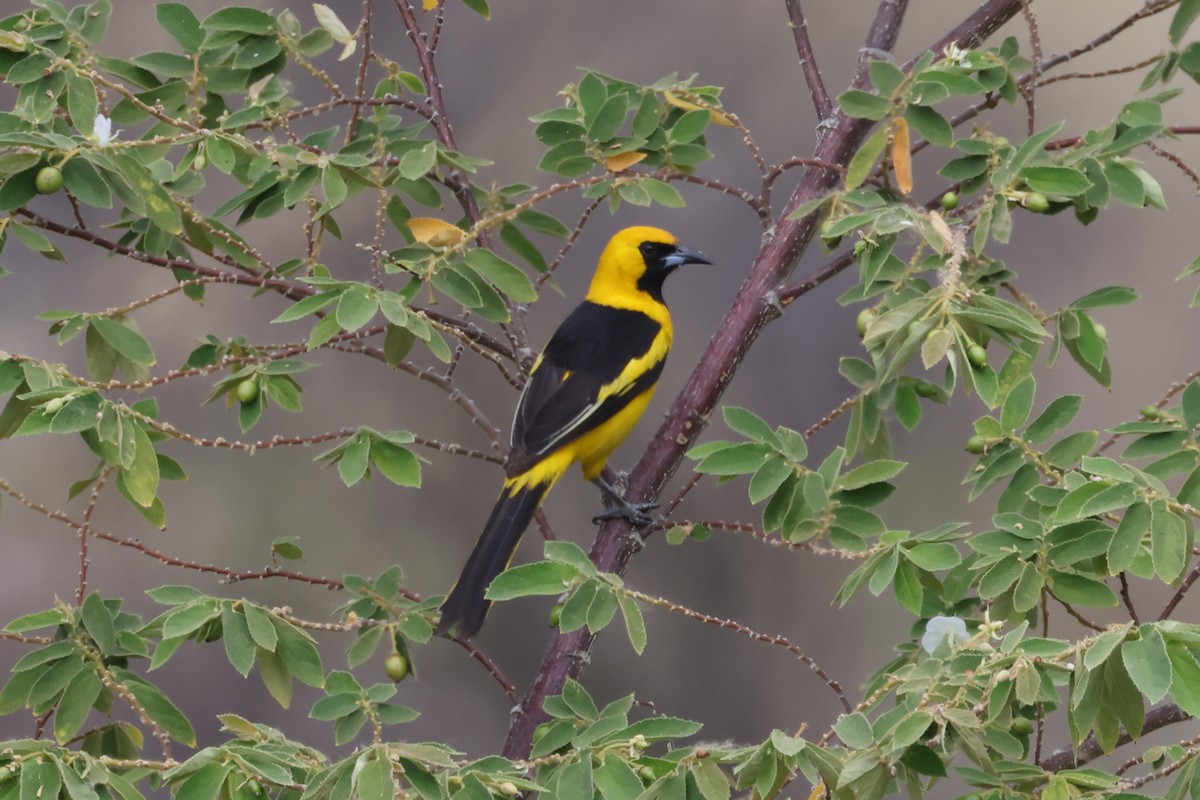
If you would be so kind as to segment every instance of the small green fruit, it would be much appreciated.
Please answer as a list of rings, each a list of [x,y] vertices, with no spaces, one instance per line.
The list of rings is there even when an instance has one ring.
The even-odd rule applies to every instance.
[[[975,455],[979,455],[983,453],[985,448],[985,441],[983,437],[979,435],[974,435],[968,439],[965,448],[967,452]]]
[[[563,603],[556,603],[550,609],[548,617],[548,623],[549,627],[556,628],[559,626],[564,605]]]
[[[239,383],[236,388],[236,398],[243,404],[248,404],[252,403],[258,398],[259,392],[258,382],[251,377]]]
[[[251,778],[244,784],[245,792],[257,798],[263,794],[263,788],[260,782],[257,779]]]
[[[403,654],[396,652],[390,654],[385,661],[385,672],[388,678],[397,683],[405,679],[409,673],[409,661]]]
[[[43,410],[44,414],[49,415],[55,414],[63,408],[68,401],[68,397],[64,396],[60,396],[52,399],[43,406]]]
[[[1102,341],[1107,341],[1108,337],[1106,327],[1099,323],[1094,323],[1093,327],[1096,334]]]
[[[36,191],[40,194],[47,195],[56,193],[63,186],[63,178],[62,173],[57,167],[47,166],[39,170],[35,178],[35,185]]]
[[[1081,210],[1077,208],[1075,212],[1076,217],[1082,224],[1087,225],[1094,221],[1098,217],[1099,211],[1098,207],[1091,206]]]
[[[203,171],[207,165],[207,158],[202,154],[198,154],[193,160],[191,167],[198,172]]]
[[[981,368],[987,365],[987,357],[986,350],[980,345],[976,344],[968,347],[966,355],[969,363],[974,367]]]
[[[642,766],[638,771],[638,776],[643,782],[650,783],[656,780],[656,775],[653,769],[648,766]]]
[[[997,136],[992,139],[993,148],[1000,149],[1010,146],[1010,142],[1005,136]]]
[[[7,765],[0,768],[0,785],[3,785],[9,782],[14,778],[16,774],[12,767]]]
[[[1015,717],[1012,722],[1009,729],[1012,734],[1019,737],[1025,737],[1031,734],[1034,726],[1032,721],[1025,717]]]
[[[997,683],[1003,682],[1007,681],[1011,679],[1011,671],[1007,669],[1002,669],[995,674],[995,676]]]
[[[1046,212],[1049,208],[1049,200],[1045,195],[1039,192],[1031,192],[1025,196],[1023,203],[1025,207],[1031,212],[1040,214]]]
[[[1155,420],[1161,418],[1161,412],[1159,408],[1151,404],[1140,409],[1140,415],[1147,420]]]
[[[959,206],[960,200],[958,194],[952,191],[948,191],[941,197],[941,205],[944,210],[951,211],[955,209]]]
[[[915,384],[915,391],[918,396],[924,398],[929,398],[937,396],[939,392],[939,387],[928,381],[921,380]]]
[[[868,307],[861,310],[857,316],[856,321],[856,327],[859,337],[865,336],[868,327],[871,321],[877,313],[874,308]]]

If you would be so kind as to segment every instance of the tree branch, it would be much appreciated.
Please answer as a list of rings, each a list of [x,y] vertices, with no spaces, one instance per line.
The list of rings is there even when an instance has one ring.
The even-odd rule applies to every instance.
[[[1037,764],[1048,772],[1056,772],[1076,767],[1089,762],[1105,753],[1093,735],[1088,737],[1076,748],[1065,748],[1055,751]],[[1146,714],[1142,735],[1193,718],[1174,703],[1163,703],[1152,707]],[[1119,747],[1132,741],[1132,737],[1123,729],[1114,746]]]
[[[823,121],[831,117],[834,112],[833,105],[823,81],[817,64],[808,31],[807,23],[799,0],[784,0],[789,16],[789,26],[792,30],[802,69],[819,120]]]

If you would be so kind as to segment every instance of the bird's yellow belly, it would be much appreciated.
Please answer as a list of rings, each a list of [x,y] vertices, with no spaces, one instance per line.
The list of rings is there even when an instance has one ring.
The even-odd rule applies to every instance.
[[[632,399],[624,408],[599,426],[566,445],[546,455],[532,467],[524,472],[509,478],[505,483],[505,489],[511,496],[522,490],[537,485],[553,486],[574,463],[580,463],[585,478],[590,481],[600,475],[610,455],[627,437],[643,414],[653,396],[655,387],[651,387]]]

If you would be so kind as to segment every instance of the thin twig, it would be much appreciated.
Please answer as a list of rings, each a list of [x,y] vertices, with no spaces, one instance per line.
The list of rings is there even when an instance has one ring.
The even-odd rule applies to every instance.
[[[837,696],[846,713],[851,713],[853,708],[837,680],[833,679],[811,658],[784,636],[761,633],[735,620],[708,615],[664,598],[646,594],[636,590],[626,588],[621,590],[641,602],[677,613],[699,622],[734,631],[757,641],[782,647],[794,655],[821,679]]]
[[[82,525],[79,530],[79,561],[80,565],[76,595],[76,604],[82,606],[86,594],[88,571],[90,562],[88,555],[88,543],[92,517],[98,501],[100,493],[106,484],[113,471],[113,467],[107,467],[102,470],[96,483],[91,490],[88,503],[83,516]]]
[[[789,16],[789,26],[792,30],[801,66],[819,122],[822,122],[832,116],[834,109],[818,67],[809,34],[806,20],[799,0],[784,0]]]

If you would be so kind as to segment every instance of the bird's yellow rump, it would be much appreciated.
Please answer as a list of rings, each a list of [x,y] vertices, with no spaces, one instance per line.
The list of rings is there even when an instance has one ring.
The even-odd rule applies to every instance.
[[[495,576],[506,568],[527,525],[547,492],[574,463],[580,464],[585,478],[599,485],[612,507],[602,517],[624,516],[639,525],[649,524],[648,507],[629,504],[599,476],[611,454],[624,440],[647,408],[671,345],[673,329],[662,292],[664,280],[678,267],[689,263],[712,264],[703,254],[680,245],[672,234],[654,227],[629,227],[614,235],[601,255],[585,300],[562,322],[535,363],[516,408],[503,490],[460,576],[442,606],[438,632],[467,640],[480,629],[490,604],[483,594]]]

